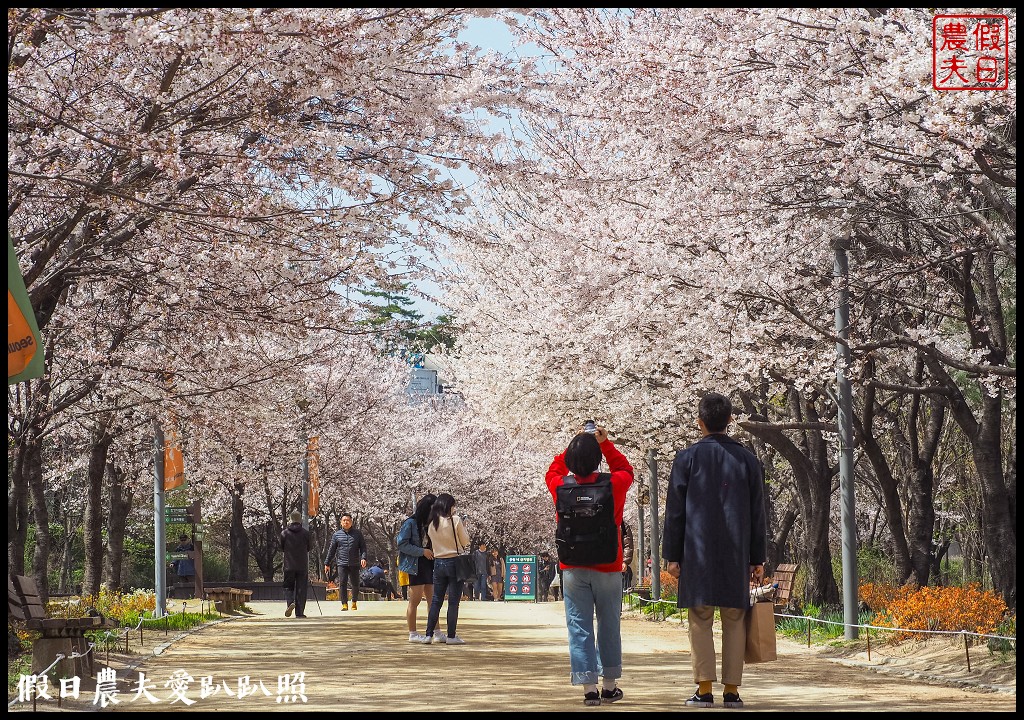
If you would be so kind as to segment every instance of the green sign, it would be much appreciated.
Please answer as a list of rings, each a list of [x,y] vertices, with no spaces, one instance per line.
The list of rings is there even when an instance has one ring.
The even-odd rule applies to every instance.
[[[10,234],[9,235],[8,292],[8,385],[41,377],[44,373],[44,353],[40,345],[40,335],[36,319],[30,303],[27,291]]]
[[[165,517],[168,523],[193,523],[192,507],[165,507]]]
[[[187,559],[191,556],[189,552],[168,552],[166,556],[168,562]]]
[[[504,592],[505,600],[536,600],[536,588],[537,556],[533,555],[515,555],[505,557],[505,579]]]

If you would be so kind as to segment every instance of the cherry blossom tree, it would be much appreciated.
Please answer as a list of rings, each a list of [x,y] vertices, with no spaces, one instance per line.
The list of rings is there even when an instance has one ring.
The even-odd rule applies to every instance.
[[[1005,320],[1013,286],[1013,93],[942,93],[931,90],[931,14],[925,11],[749,10],[548,10],[509,19],[521,38],[550,54],[522,72],[520,92],[509,97],[520,121],[505,148],[475,166],[487,182],[480,213],[453,245],[452,309],[466,327],[458,361],[460,386],[476,405],[530,434],[539,436],[595,413],[644,447],[676,446],[702,391],[730,390],[745,413],[739,425],[783,455],[792,468],[812,600],[835,601],[828,522],[835,473],[833,380],[835,360],[833,248],[849,236],[853,366],[863,424],[903,398],[929,397],[902,421],[931,427],[924,454],[903,462],[890,446],[888,462],[922,470],[915,486],[923,490],[946,403],[970,439],[982,484],[989,551],[1010,562],[992,561],[993,581],[1013,606],[1016,571],[1004,548],[1014,546],[1013,467],[1002,440],[1015,391],[1012,333]],[[915,529],[915,553],[933,531],[924,515]],[[893,520],[902,514],[894,501],[887,512]],[[912,562],[915,569],[927,567],[927,554]]]

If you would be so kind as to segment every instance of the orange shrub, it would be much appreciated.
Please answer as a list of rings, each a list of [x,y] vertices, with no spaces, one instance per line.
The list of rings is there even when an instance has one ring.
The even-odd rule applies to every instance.
[[[873,624],[881,626],[919,630],[965,631],[985,634],[994,632],[1008,609],[1003,600],[992,591],[981,591],[976,583],[962,587],[946,587],[928,586],[917,588],[910,586],[895,588],[867,584],[861,587],[861,596],[876,613]],[[898,640],[913,637],[914,633],[897,634]]]
[[[661,599],[673,599],[677,597],[678,585],[678,580],[665,570],[660,571]]]

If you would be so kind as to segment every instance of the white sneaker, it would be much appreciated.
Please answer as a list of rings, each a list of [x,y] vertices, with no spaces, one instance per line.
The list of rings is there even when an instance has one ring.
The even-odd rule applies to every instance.
[[[447,637],[446,642],[448,644],[465,644],[465,641],[461,637],[455,636]]]
[[[445,633],[440,632],[436,630],[433,637],[433,642],[443,643],[447,643],[448,639]]]
[[[409,642],[423,643],[424,637],[426,637],[414,631],[409,633]]]
[[[425,635],[420,635],[418,642],[425,644],[431,644],[433,639],[431,636]]]

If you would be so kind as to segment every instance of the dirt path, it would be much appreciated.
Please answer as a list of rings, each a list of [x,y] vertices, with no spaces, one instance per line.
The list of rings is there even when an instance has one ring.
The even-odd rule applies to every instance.
[[[468,642],[462,646],[410,644],[407,640],[403,602],[366,602],[355,612],[342,613],[336,602],[307,607],[308,620],[283,618],[283,603],[251,603],[257,614],[205,628],[178,640],[141,665],[157,703],[131,698],[135,691],[121,690],[118,704],[107,708],[118,711],[235,710],[419,711],[437,709],[476,711],[536,710],[541,711],[584,710],[581,690],[570,686],[566,634],[561,604],[463,602],[458,633]],[[1015,711],[1015,670],[1012,692],[997,692],[935,684],[846,665],[822,656],[822,652],[779,638],[779,661],[746,668],[742,693],[748,711]],[[623,620],[624,676],[620,682],[626,699],[602,711],[679,711],[692,690],[686,633],[678,623],[653,622],[632,616]],[[279,677],[303,672],[306,703],[281,702],[292,694],[279,695]],[[175,700],[165,683],[179,669],[195,678],[185,695],[196,701],[190,706]],[[243,675],[256,687],[256,694],[241,700],[235,694]],[[199,677],[212,676],[217,692],[202,699]],[[425,606],[421,604],[420,631],[425,621]],[[138,686],[135,673],[127,686]],[[434,707],[440,698],[445,708]]]

